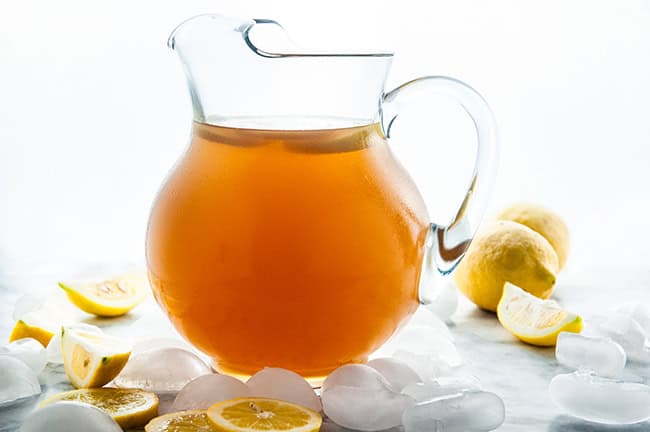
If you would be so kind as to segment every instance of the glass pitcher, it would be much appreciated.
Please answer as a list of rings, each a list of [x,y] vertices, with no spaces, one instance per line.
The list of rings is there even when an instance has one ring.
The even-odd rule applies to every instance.
[[[479,94],[461,82],[447,77],[423,77],[385,93],[384,85],[392,59],[391,53],[347,53],[303,52],[288,44],[278,23],[268,20],[241,20],[202,14],[183,23],[170,35],[169,45],[179,56],[186,75],[195,114],[190,145],[163,185],[152,208],[147,235],[147,264],[155,297],[181,334],[213,359],[216,370],[235,375],[249,375],[264,367],[285,367],[316,381],[344,363],[361,362],[391,336],[417,308],[435,297],[439,278],[450,273],[462,257],[478,225],[490,191],[496,164],[495,124],[488,106]],[[452,222],[446,226],[431,223],[422,199],[410,176],[393,156],[387,141],[402,105],[417,103],[423,93],[432,97],[442,93],[454,97],[464,108],[476,125],[478,151],[470,187]]]

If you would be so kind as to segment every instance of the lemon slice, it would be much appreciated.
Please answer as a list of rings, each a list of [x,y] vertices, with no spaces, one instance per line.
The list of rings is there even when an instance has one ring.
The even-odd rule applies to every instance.
[[[75,282],[69,283],[59,282],[59,286],[65,291],[70,301],[82,310],[86,312],[100,316],[111,317],[124,315],[144,300],[148,291],[147,276],[141,272],[122,275],[113,279],[96,282]]]
[[[75,321],[77,317],[75,309],[62,299],[39,299],[26,294],[18,300],[15,307],[13,315],[16,322],[9,338],[12,341],[24,338],[32,338],[38,340],[45,348],[49,344],[55,334],[60,334],[61,326],[69,324]]]
[[[262,398],[238,398],[216,403],[207,410],[208,417],[219,431],[232,432],[255,432],[259,431],[274,432],[278,431],[287,432],[315,432],[320,429],[322,418],[317,412],[288,402],[278,400]]]
[[[157,415],[159,401],[157,396],[153,393],[138,389],[98,388],[100,389],[84,389],[69,391],[53,395],[42,402],[39,406],[44,406],[55,402],[64,401],[74,401],[86,403],[94,406],[102,410],[108,414],[124,429],[138,428],[143,426]]]
[[[555,346],[559,332],[570,332],[579,333],[583,327],[582,319],[579,315],[566,311],[555,300],[543,300],[530,294],[518,287],[510,283],[505,283],[503,294],[497,308],[497,315],[500,322],[507,330],[519,339],[532,345],[545,346]]]
[[[52,325],[45,325],[41,323],[37,324],[28,322],[26,317],[17,321],[9,337],[9,342],[25,338],[32,338],[40,342],[46,348],[55,333],[55,327]]]
[[[173,413],[161,416],[153,419],[145,427],[145,432],[217,432],[219,431],[208,418],[206,411],[202,410],[192,410]]]
[[[72,327],[62,327],[62,334],[61,339],[64,369],[71,383],[77,388],[84,388],[101,387],[117,376],[128,360],[131,350],[130,344],[116,337]]]

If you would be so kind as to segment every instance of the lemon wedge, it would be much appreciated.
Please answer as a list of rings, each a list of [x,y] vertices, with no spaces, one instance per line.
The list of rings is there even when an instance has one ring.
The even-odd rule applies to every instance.
[[[131,350],[131,345],[121,339],[101,333],[92,332],[74,327],[64,326],[62,330],[61,339],[64,369],[71,383],[77,388],[84,388],[101,387],[117,376],[128,360]]]
[[[84,311],[98,316],[111,317],[124,315],[144,300],[149,291],[146,276],[143,272],[137,272],[122,275],[112,279],[96,282],[59,282],[59,286],[65,291],[70,301]]]
[[[98,389],[84,389],[69,391],[53,395],[42,402],[39,406],[43,406],[62,401],[73,401],[86,403],[94,406],[102,410],[108,414],[124,429],[141,428],[157,415],[159,401],[156,394],[137,389],[96,388]]]
[[[173,413],[161,416],[153,419],[145,426],[145,432],[186,432],[190,431],[199,432],[217,432],[219,431],[208,418],[206,411],[202,410],[192,410]]]
[[[22,318],[17,321],[9,336],[9,342],[25,338],[31,338],[36,340],[41,343],[46,348],[55,333],[55,327],[52,325],[45,325],[41,323],[32,323],[28,322],[28,318]]]
[[[529,344],[541,346],[555,346],[559,332],[570,332],[579,333],[583,327],[582,319],[579,315],[566,311],[555,300],[544,300],[530,294],[507,281],[504,287],[503,295],[497,306],[497,315],[500,322],[507,330],[519,339]]]
[[[319,430],[322,422],[320,414],[304,407],[283,401],[263,398],[239,398],[220,402],[211,406],[207,411],[208,418],[213,423],[217,430],[227,432],[255,432],[259,431],[274,432],[315,432]]]

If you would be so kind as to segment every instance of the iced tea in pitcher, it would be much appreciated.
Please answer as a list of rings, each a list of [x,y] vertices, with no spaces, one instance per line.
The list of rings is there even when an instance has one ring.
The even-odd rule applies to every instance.
[[[249,375],[266,366],[291,369],[314,381],[344,363],[361,362],[391,336],[419,305],[433,300],[438,279],[449,274],[462,257],[478,225],[492,181],[495,156],[494,123],[485,101],[474,90],[452,78],[422,77],[385,93],[384,85],[392,59],[392,53],[317,53],[286,46],[281,27],[272,20],[241,20],[210,14],[188,19],[173,32],[168,43],[181,60],[192,100],[193,126],[189,146],[164,183],[154,203],[147,233],[147,262],[154,295],[177,329],[195,346],[213,358],[217,369],[230,374]],[[404,105],[427,110],[426,100],[441,93],[456,99],[472,118],[477,132],[478,150],[468,192],[450,224],[432,224],[417,188],[390,150],[387,140]],[[438,152],[426,151],[433,169],[445,160]],[[425,134],[417,144],[433,146]]]
[[[289,368],[309,377],[322,375],[343,363],[364,361],[366,355],[378,347],[417,306],[417,284],[422,258],[422,247],[428,227],[427,212],[413,182],[392,155],[378,124],[326,130],[254,130],[195,123],[190,147],[161,192],[152,213],[147,244],[149,268],[157,297],[180,332],[201,350],[212,356],[222,371],[250,374],[266,366]]]

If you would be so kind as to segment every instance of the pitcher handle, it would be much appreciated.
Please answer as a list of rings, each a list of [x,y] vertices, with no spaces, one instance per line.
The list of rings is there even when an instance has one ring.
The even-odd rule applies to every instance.
[[[385,137],[390,138],[391,127],[399,115],[400,107],[416,103],[413,96],[420,96],[426,92],[432,96],[437,94],[449,96],[458,102],[472,119],[476,130],[477,142],[476,159],[470,184],[463,200],[451,222],[447,225],[431,223],[425,244],[425,248],[419,287],[419,301],[424,304],[432,302],[437,296],[436,288],[442,285],[434,281],[449,275],[464,256],[479,225],[487,204],[495,178],[498,154],[496,123],[487,103],[478,92],[466,84],[453,78],[441,76],[428,76],[415,79],[404,84],[385,94],[382,101],[381,122]]]

